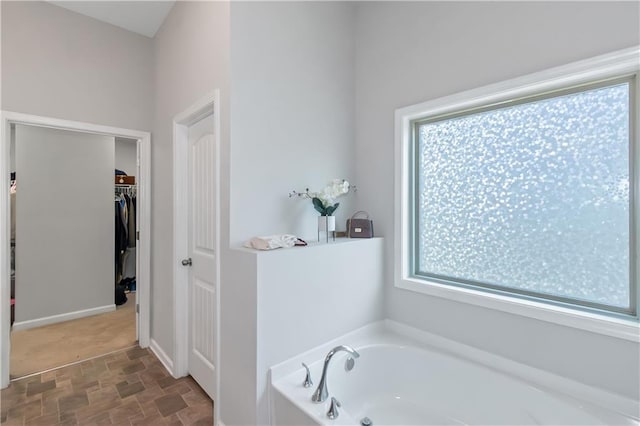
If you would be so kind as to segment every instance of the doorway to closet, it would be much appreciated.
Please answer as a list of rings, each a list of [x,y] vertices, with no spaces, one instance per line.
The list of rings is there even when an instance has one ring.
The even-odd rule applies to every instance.
[[[3,112],[2,147],[10,161],[2,161],[2,170],[14,172],[1,209],[2,219],[11,235],[3,235],[2,241],[12,242],[3,246],[1,300],[3,308],[11,304],[11,315],[4,315],[8,310],[2,309],[1,371],[3,388],[12,379],[98,356],[139,343],[143,348],[149,344],[149,245],[148,230],[149,214],[148,185],[149,133],[140,132]]]

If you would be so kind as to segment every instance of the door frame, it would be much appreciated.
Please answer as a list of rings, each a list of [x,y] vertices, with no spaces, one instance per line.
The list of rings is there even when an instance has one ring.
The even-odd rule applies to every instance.
[[[138,230],[140,235],[137,244],[138,267],[137,273],[137,303],[139,307],[139,345],[144,348],[149,346],[150,335],[150,196],[151,136],[149,132],[100,125],[8,111],[0,111],[1,130],[0,135],[0,176],[9,176],[10,168],[10,125],[19,124],[133,139],[138,140],[139,156],[139,169],[137,197]],[[0,388],[6,388],[10,382],[10,247],[10,191],[9,184],[0,185]]]
[[[189,181],[188,150],[188,130],[190,125],[210,114],[214,114],[215,159],[214,167],[215,185],[215,262],[216,266],[215,287],[216,324],[214,340],[214,364],[216,371],[215,393],[219,396],[220,360],[220,265],[220,236],[221,228],[220,213],[221,209],[220,202],[220,89],[215,89],[174,117],[173,122],[174,211],[173,228],[174,243],[173,247],[174,315],[174,356],[172,373],[175,378],[189,375],[189,300],[184,289],[188,286],[189,269],[181,265],[181,260],[187,257],[189,248],[188,241],[188,185]],[[220,404],[215,404],[216,411]]]

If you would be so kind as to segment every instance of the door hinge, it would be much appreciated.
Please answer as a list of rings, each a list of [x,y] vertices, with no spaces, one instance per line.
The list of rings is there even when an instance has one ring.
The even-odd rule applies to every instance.
[[[140,232],[138,231],[136,231],[136,240],[139,240],[140,234]]]
[[[141,306],[138,304],[136,304],[136,313],[139,313],[140,311],[139,307]]]

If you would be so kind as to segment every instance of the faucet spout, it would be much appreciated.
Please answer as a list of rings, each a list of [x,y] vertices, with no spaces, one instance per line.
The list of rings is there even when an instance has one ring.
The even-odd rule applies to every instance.
[[[354,349],[349,346],[344,345],[340,345],[332,349],[327,355],[325,359],[322,374],[320,381],[316,390],[312,396],[312,402],[319,403],[323,402],[327,399],[328,395],[327,380],[327,373],[329,364],[332,358],[335,354],[339,352],[344,351],[350,354],[354,359],[359,358],[360,354]]]

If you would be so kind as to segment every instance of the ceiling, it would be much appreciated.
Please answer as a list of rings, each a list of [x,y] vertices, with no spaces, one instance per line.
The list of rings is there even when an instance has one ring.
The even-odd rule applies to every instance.
[[[50,3],[64,8],[93,18],[125,29],[151,38],[153,38],[176,1],[108,1],[49,1]]]

